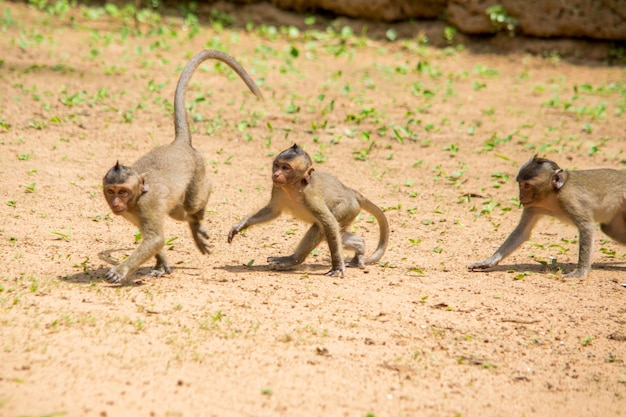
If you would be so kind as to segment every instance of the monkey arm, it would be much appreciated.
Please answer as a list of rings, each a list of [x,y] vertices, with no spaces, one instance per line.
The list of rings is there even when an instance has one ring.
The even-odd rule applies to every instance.
[[[519,224],[492,256],[486,260],[469,265],[468,270],[472,271],[490,268],[497,265],[500,261],[509,255],[530,237],[531,232],[542,214],[541,212],[532,208],[524,208]]]
[[[247,228],[257,224],[267,222],[272,220],[278,217],[281,213],[281,211],[277,209],[275,204],[271,203],[275,200],[271,200],[269,204],[264,207],[257,212],[251,215],[246,217],[232,227],[229,233],[228,238],[228,243],[231,243],[235,235]]]
[[[571,278],[585,277],[589,273],[591,262],[591,252],[594,242],[595,228],[595,224],[592,220],[578,225],[579,233],[579,255],[577,268],[564,276]]]
[[[324,219],[320,219],[320,223],[327,241],[331,255],[331,270],[326,273],[327,276],[340,276],[343,278],[345,275],[345,261],[342,254],[342,243],[339,225],[330,211],[330,218]]]

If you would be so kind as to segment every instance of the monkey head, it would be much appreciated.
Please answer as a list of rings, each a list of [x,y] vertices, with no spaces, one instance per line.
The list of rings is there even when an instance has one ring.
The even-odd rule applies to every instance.
[[[118,162],[106,174],[103,179],[103,190],[105,198],[113,213],[119,215],[134,207],[140,195],[148,191],[148,186],[145,182],[145,174],[137,174],[132,168],[122,165]]]
[[[304,185],[308,183],[309,177],[314,170],[312,166],[312,160],[306,152],[295,143],[293,146],[281,152],[273,161],[273,168],[272,179],[275,186],[282,187],[300,184]]]
[[[516,180],[519,184],[519,198],[521,203],[525,206],[541,201],[551,193],[556,192],[562,188],[566,180],[566,172],[562,169],[554,162],[535,155],[521,167],[517,176]]]

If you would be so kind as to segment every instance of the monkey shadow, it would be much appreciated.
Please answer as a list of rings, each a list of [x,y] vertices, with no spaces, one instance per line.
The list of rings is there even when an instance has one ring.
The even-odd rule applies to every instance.
[[[564,275],[572,271],[577,267],[577,263],[559,263],[547,266],[537,263],[517,263],[515,264],[499,264],[486,270],[470,271],[470,272],[478,274],[492,272],[502,272],[513,271],[517,273],[530,272],[541,274],[556,273],[559,271]],[[593,263],[591,266],[591,270],[599,270],[619,272],[626,272],[626,261],[622,262],[618,261],[616,262],[605,262]]]
[[[148,266],[142,267],[133,273],[133,276],[117,283],[110,283],[105,280],[105,276],[111,267],[108,266],[103,266],[96,268],[91,268],[84,267],[82,272],[77,273],[60,277],[60,280],[67,283],[82,284],[91,284],[100,282],[111,288],[128,287],[132,287],[145,285],[148,278],[159,279],[158,277],[151,277],[152,266]],[[119,261],[111,255],[116,252],[127,252],[133,249],[121,248],[119,249],[110,249],[98,253],[98,258],[112,266],[118,266]],[[173,271],[177,269],[198,269],[196,268],[178,267],[171,267]]]
[[[213,268],[235,274],[255,272],[256,273],[274,273],[288,275],[296,275],[300,276],[306,274],[318,275],[323,276],[330,269],[330,265],[318,264],[302,264],[286,269],[278,269],[272,268],[269,264],[261,265],[263,264],[255,265],[237,264],[239,265],[226,265]]]
[[[626,261],[617,261],[613,262],[609,262],[591,263],[591,270],[600,270],[620,272],[626,272]],[[572,268],[577,265],[572,264],[573,266]]]

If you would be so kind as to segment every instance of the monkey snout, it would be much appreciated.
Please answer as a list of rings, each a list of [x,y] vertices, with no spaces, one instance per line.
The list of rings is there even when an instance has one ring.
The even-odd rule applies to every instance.
[[[113,204],[111,207],[112,212],[117,215],[118,215],[122,213],[126,210],[126,206],[122,204]]]
[[[520,203],[523,205],[527,205],[533,202],[533,198],[524,198],[520,197]]]

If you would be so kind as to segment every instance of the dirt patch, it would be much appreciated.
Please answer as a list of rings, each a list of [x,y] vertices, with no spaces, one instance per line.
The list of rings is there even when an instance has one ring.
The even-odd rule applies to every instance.
[[[530,240],[492,272],[468,273],[466,265],[491,255],[520,219],[514,180],[518,167],[535,153],[554,159],[565,168],[624,167],[626,78],[623,68],[573,64],[521,54],[504,56],[422,46],[417,39],[389,44],[347,34],[196,27],[173,18],[143,28],[139,37],[119,18],[104,17],[98,9],[75,9],[60,19],[20,4],[2,3],[0,77],[0,240],[3,271],[0,275],[0,318],[2,345],[0,368],[0,415],[153,416],[343,415],[348,416],[619,416],[626,410],[626,302],[624,248],[598,235],[593,253],[593,272],[583,280],[564,279],[559,268],[569,271],[577,261],[576,229],[553,220],[543,219]],[[161,279],[147,277],[148,263],[124,286],[103,282],[104,271],[135,248],[134,227],[109,213],[101,191],[101,177],[116,160],[129,164],[152,148],[173,140],[172,103],[177,76],[190,57],[202,48],[218,48],[236,57],[257,79],[267,100],[260,103],[226,67],[207,63],[197,70],[187,95],[194,131],[193,144],[205,155],[214,187],[206,223],[214,248],[210,256],[200,256],[184,224],[168,221],[166,234],[173,273]],[[230,226],[269,198],[271,157],[296,141],[315,157],[317,170],[329,171],[385,209],[391,228],[390,247],[379,265],[349,271],[344,279],[326,277],[328,252],[324,244],[298,269],[280,272],[267,269],[266,257],[290,252],[307,227],[287,216],[252,229],[229,245],[225,240]],[[371,252],[378,232],[365,214],[355,224],[356,232],[366,238]]]

